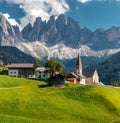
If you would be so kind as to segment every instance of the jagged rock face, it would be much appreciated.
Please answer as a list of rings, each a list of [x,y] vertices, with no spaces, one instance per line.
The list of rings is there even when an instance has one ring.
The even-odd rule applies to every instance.
[[[80,29],[79,24],[71,18],[68,18],[66,22],[66,20],[63,14],[61,15],[55,20],[54,17],[55,16],[51,16],[47,23],[46,22],[42,22],[41,18],[36,18],[36,22],[35,20],[34,24],[32,28],[30,24],[29,24],[22,30],[22,34],[24,38],[30,41],[44,41],[49,45],[53,45],[61,42],[61,41],[72,46],[71,43],[73,42],[77,42],[73,44],[75,44],[78,43],[79,39]],[[26,35],[25,33],[26,31]],[[28,37],[27,35],[28,33]]]
[[[10,24],[2,14],[0,14],[0,44],[3,45],[10,45],[10,46],[14,45],[15,41],[16,43],[18,39],[19,40],[21,37],[22,39],[21,33],[18,26],[11,26]]]
[[[104,29],[98,29],[93,32],[87,28],[80,29],[79,23],[69,17],[66,19],[64,15],[62,14],[55,20],[53,16],[52,15],[48,21],[49,22],[43,22],[40,17],[35,19],[37,20],[35,22],[33,26],[33,28],[29,23],[22,31],[22,33],[23,37],[29,41],[38,41],[47,42],[45,43],[49,46],[55,45],[59,43],[63,43],[73,48],[78,48],[82,45],[87,45],[94,50],[100,50],[108,48],[119,48],[120,40],[120,28],[114,27],[113,27],[110,29],[105,31]]]
[[[79,42],[80,28],[78,23],[71,18],[69,18],[68,17],[67,22],[65,33],[65,38],[64,36],[65,40],[65,41],[67,45],[70,44],[72,44],[69,46],[78,47],[79,47],[78,43],[79,45]]]
[[[14,29],[12,27],[8,22],[5,17],[1,14],[0,15],[0,26],[1,30],[0,30],[2,34],[10,35],[10,36],[14,37],[15,35]]]
[[[24,39],[28,39],[28,37],[30,33],[30,32],[32,29],[32,25],[30,23],[25,27],[24,28],[21,33],[22,33],[22,35]]]
[[[56,20],[53,15],[50,18],[47,22],[42,20],[40,17],[36,18],[35,23],[34,21],[33,27],[30,23],[23,28],[21,32],[20,31],[18,26],[11,26],[4,16],[0,14],[0,45],[3,45],[16,46],[20,49],[24,51],[26,51],[30,53],[36,54],[35,57],[39,54],[43,55],[41,56],[45,56],[44,54],[55,56],[63,58],[72,58],[76,53],[81,52],[82,55],[97,55],[101,56],[102,53],[106,54],[106,50],[110,50],[109,55],[111,51],[110,49],[114,49],[116,53],[116,49],[119,50],[120,46],[120,28],[118,27],[113,27],[107,30],[99,29],[95,30],[94,32],[86,28],[81,29],[78,22],[69,17],[66,19],[64,15],[62,13]],[[15,45],[18,41],[19,44]],[[51,49],[55,49],[52,51],[51,53]],[[33,44],[35,45],[33,48]],[[44,52],[41,51],[46,51]]]
[[[21,39],[22,39],[22,35],[20,31],[18,26],[16,25],[17,26],[13,26],[14,32],[15,32],[15,36],[16,36]]]
[[[108,40],[109,41],[111,42],[112,41],[118,40],[120,37],[120,28],[118,27],[113,27],[107,30],[106,31],[105,33]]]
[[[40,40],[39,37],[39,35],[42,35],[40,33],[42,29],[42,19],[40,17],[36,18],[36,21],[35,21],[32,29],[28,37],[28,40],[33,41]]]

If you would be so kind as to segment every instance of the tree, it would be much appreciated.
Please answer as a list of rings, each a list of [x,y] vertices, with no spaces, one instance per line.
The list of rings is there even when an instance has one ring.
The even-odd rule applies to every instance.
[[[46,63],[45,66],[46,67],[50,69],[50,76],[52,76],[56,74],[57,72],[62,73],[63,71],[63,64],[62,63],[57,61],[53,59],[49,60],[48,59]]]
[[[33,65],[34,63],[34,66],[35,68],[40,67],[40,62],[36,59],[35,58]]]
[[[120,80],[117,81],[112,83],[112,86],[120,87]]]

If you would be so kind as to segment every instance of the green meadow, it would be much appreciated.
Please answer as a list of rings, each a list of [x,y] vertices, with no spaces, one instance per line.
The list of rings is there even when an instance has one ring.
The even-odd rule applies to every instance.
[[[110,123],[119,123],[120,121],[120,90],[119,88],[107,87],[100,86],[86,85],[81,85],[66,83],[64,88],[47,87],[39,88],[39,85],[43,85],[47,83],[40,81],[21,78],[17,78],[9,77],[4,75],[0,75],[0,123]]]

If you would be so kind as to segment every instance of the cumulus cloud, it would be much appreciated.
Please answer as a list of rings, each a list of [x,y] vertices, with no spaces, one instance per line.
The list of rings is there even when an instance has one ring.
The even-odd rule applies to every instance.
[[[26,25],[26,24],[30,22],[30,23],[34,24],[33,23],[36,17],[40,16],[41,18],[42,16],[42,20],[48,20],[51,15],[54,15],[56,17],[61,14],[63,14],[68,11],[69,11],[69,6],[66,2],[65,0],[6,0],[6,2],[14,4],[19,4],[19,7],[24,10],[25,14],[25,16],[24,17],[20,19],[21,23],[21,25],[22,27]]]
[[[6,14],[3,14],[6,19],[7,19],[10,24],[16,26],[14,25],[19,25],[16,21],[15,19],[11,18],[9,14],[8,13],[4,13]]]

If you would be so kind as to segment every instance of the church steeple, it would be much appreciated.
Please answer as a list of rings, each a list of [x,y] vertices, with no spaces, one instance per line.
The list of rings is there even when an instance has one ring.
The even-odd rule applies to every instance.
[[[76,64],[76,74],[82,75],[82,64],[81,59],[79,53],[78,56]]]

